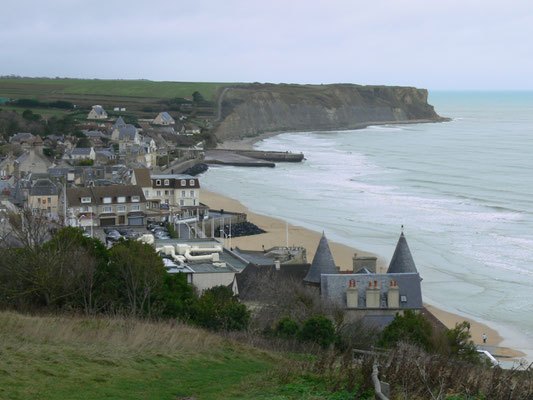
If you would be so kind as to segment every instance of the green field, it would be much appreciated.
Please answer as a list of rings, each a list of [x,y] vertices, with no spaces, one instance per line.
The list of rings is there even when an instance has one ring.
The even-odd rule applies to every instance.
[[[134,80],[60,79],[27,78],[21,79],[10,79],[2,78],[0,82],[0,97],[21,98],[56,98],[57,96],[80,95],[126,97],[166,98],[183,97],[190,97],[194,91],[198,91],[207,99],[213,99],[216,91],[230,83],[200,82],[165,82]]]
[[[167,323],[150,323],[125,319],[50,317],[32,317],[8,312],[0,312],[0,399],[191,399],[197,400],[218,399],[348,399],[348,393],[332,393],[325,390],[319,379],[307,373],[299,372],[292,373],[289,380],[283,379],[278,371],[285,366],[294,365],[294,361],[282,355],[239,344],[208,332],[183,325]]]

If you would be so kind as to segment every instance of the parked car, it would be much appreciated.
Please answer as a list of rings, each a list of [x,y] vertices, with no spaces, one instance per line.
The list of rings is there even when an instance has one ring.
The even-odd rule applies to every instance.
[[[140,234],[134,231],[132,231],[127,233],[123,236],[127,239],[137,239],[140,235]]]
[[[120,234],[124,236],[130,233],[134,232],[132,228],[120,228],[118,229],[117,229]]]

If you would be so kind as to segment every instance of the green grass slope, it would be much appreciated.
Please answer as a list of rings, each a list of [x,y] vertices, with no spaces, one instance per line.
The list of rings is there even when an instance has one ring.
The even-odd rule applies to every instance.
[[[348,393],[330,393],[323,389],[320,381],[309,374],[292,374],[290,380],[280,379],[279,368],[292,362],[284,356],[239,344],[207,332],[176,323],[153,323],[117,318],[36,317],[0,311],[0,399],[195,399],[339,399],[350,398]]]
[[[167,82],[136,80],[114,80],[82,79],[55,79],[33,78],[12,79],[0,78],[0,97],[29,98],[39,98],[58,97],[58,95],[71,95],[114,96],[160,98],[190,97],[194,91],[198,91],[207,99],[211,99],[221,87],[229,85],[228,83],[204,82]]]

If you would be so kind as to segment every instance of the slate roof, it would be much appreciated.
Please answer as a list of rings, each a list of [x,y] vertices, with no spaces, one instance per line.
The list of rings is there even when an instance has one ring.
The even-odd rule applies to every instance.
[[[106,115],[106,114],[102,106],[100,105],[93,105],[92,108],[98,116]]]
[[[103,197],[112,197],[112,204],[116,204],[116,197],[122,196],[126,196],[126,203],[131,203],[131,196],[139,196],[140,200],[138,204],[142,203],[146,201],[142,190],[140,187],[131,185],[112,185],[108,186],[71,188],[67,188],[67,195],[68,203],[70,207],[82,205],[81,200],[82,197],[91,197],[91,204],[103,205]]]
[[[389,273],[385,274],[331,274],[322,275],[321,286],[321,294],[347,308],[346,299],[346,291],[349,286],[352,279],[357,282],[358,294],[358,304],[360,309],[365,309],[366,299],[366,289],[371,282],[373,285],[376,280],[380,289],[380,304],[387,301],[387,293],[391,280],[396,281],[398,285],[400,294],[400,309],[422,309],[423,305],[421,289],[421,279],[419,273]],[[405,296],[406,302],[401,301],[402,296]]]
[[[0,180],[0,194],[5,194],[10,195],[13,190],[13,189],[7,180]]]
[[[146,168],[137,168],[133,170],[136,180],[136,185],[142,187],[152,187],[151,179],[150,178],[150,170]]]
[[[54,196],[58,195],[58,189],[56,185],[52,181],[48,179],[38,179],[33,185],[30,190],[30,196]]]
[[[90,155],[91,151],[92,148],[81,148],[75,147],[77,148],[72,149],[71,154],[72,155]]]
[[[18,133],[11,137],[10,142],[19,142],[22,140],[28,140],[33,138],[34,136],[30,133],[26,133],[20,132],[22,133]]]
[[[113,128],[122,128],[126,127],[126,126],[125,122],[121,116],[119,116],[117,120],[113,126]]]
[[[161,119],[161,120],[168,123],[174,123],[174,119],[167,113],[169,112],[162,112],[157,116],[162,118]]]
[[[83,132],[86,137],[95,137],[106,138],[106,135],[99,131],[85,131]]]
[[[304,281],[309,283],[313,283],[320,284],[321,280],[321,274],[337,274],[338,272],[326,238],[324,232],[318,246],[310,268],[308,274],[305,276]]]
[[[118,128],[119,132],[119,140],[126,140],[133,141],[135,140],[135,136],[137,132],[137,128],[134,125],[128,124],[124,127],[120,128]]]
[[[275,269],[275,265],[263,265],[259,266],[250,262],[241,273],[235,275],[235,279],[237,286],[240,300],[250,300],[259,299],[257,291],[256,280],[266,279],[264,278],[271,280],[277,278],[292,279],[297,282],[301,282],[308,272],[310,267],[310,264],[281,264],[279,270]]]
[[[405,237],[402,231],[395,250],[388,269],[387,273],[414,273],[418,272]]]

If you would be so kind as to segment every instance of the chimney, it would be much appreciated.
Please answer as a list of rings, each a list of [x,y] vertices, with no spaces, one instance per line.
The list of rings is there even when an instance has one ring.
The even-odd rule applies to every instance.
[[[388,290],[387,296],[388,306],[389,309],[398,309],[399,307],[399,290],[398,283],[395,281],[391,280],[390,286]]]
[[[366,307],[369,308],[380,308],[380,286],[378,286],[377,281],[378,280],[374,280],[374,285],[372,285],[372,282],[369,282],[369,286],[366,290]]]
[[[277,259],[275,261],[275,268],[278,272],[280,269],[280,261],[281,260]]]
[[[363,256],[359,255],[355,252],[354,255],[352,259],[353,261],[353,271],[356,272],[364,268],[365,268],[374,273],[376,272],[377,257],[369,256]]]
[[[346,293],[346,297],[347,307],[350,308],[358,308],[358,294],[357,283],[355,279],[350,279],[349,284],[349,286]]]

